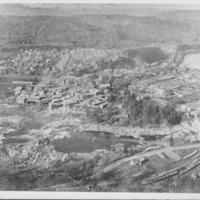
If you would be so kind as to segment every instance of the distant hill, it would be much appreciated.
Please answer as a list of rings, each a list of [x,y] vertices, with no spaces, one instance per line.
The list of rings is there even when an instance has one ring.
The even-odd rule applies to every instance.
[[[142,7],[136,4],[137,5],[115,4],[34,4],[0,4],[0,15],[22,16],[40,16],[44,15],[59,16],[83,15],[120,15],[141,16],[154,16],[160,14],[164,12],[161,8]]]
[[[162,19],[170,20],[183,21],[200,21],[200,10],[178,10],[180,11],[175,10],[177,11],[172,11],[163,13],[158,15],[157,18]]]
[[[173,46],[184,44],[200,44],[200,11],[190,10],[184,11],[180,10],[172,11],[173,6],[146,5],[133,4],[131,5],[115,4],[30,4],[0,4],[0,48],[4,50],[33,47],[43,48],[54,47],[73,48],[80,47],[109,48],[137,48],[149,46],[162,46],[166,48]],[[180,8],[176,5],[176,9]]]
[[[155,17],[139,17],[115,15],[95,15],[91,16],[64,16],[66,17],[48,16],[0,16],[0,44],[1,48],[9,48],[18,47],[26,45],[34,46],[41,45],[67,46],[80,47],[116,48],[137,48],[151,45],[155,43],[162,44],[167,44],[171,43],[176,44],[181,44],[200,43],[200,22],[195,22],[175,21],[163,19],[159,19]]]
[[[38,16],[45,15],[54,15],[57,11],[57,9],[55,8],[50,8],[36,7],[38,8],[30,7],[25,5],[19,4],[0,4],[0,15],[15,16],[27,16],[40,15]]]

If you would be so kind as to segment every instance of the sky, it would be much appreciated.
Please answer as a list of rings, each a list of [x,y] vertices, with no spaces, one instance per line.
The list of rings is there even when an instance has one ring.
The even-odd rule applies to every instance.
[[[21,4],[30,3],[37,3],[35,4],[42,3],[94,3],[92,4],[98,3],[102,4],[109,3],[113,3],[111,4],[118,3],[124,3],[128,4],[132,3],[147,4],[153,4],[151,3],[158,4],[186,4],[187,9],[193,10],[197,10],[200,9],[200,0],[1,0],[0,3],[23,3]],[[158,8],[162,8],[161,7],[165,9],[167,8],[166,6],[158,5]],[[192,4],[194,5],[191,5]]]

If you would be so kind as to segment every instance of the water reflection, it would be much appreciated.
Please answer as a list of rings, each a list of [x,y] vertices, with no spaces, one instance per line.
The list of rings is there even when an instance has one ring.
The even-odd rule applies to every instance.
[[[124,143],[126,146],[130,146],[134,144],[133,143],[129,141],[125,141],[121,140],[121,138],[116,137],[113,135],[108,133],[102,132],[94,132],[96,133],[88,132],[83,132],[79,133],[71,134],[71,137],[69,138],[65,138],[61,140],[56,140],[54,141],[55,149],[58,151],[66,153],[73,152],[91,152],[95,150],[96,149],[110,149],[111,147],[112,146],[120,143]]]

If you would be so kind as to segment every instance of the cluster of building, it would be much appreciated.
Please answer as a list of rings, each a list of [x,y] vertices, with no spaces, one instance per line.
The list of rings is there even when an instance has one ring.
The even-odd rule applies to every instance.
[[[20,81],[17,83],[22,85],[16,87],[14,91],[16,98],[17,103],[21,104],[40,103],[49,105],[49,111],[52,111],[53,109],[61,106],[65,108],[72,105],[77,105],[80,107],[86,107],[84,106],[92,107],[96,107],[103,108],[108,105],[107,98],[107,93],[110,84],[106,83],[98,84],[96,89],[91,83],[94,79],[88,78],[87,76],[83,77],[68,76],[64,78],[64,83],[60,84],[48,85],[40,85],[42,84],[35,85],[31,82],[24,82]],[[97,78],[99,82],[99,77],[97,77]]]
[[[125,50],[106,50],[94,49],[86,48],[88,49],[83,49],[79,49],[67,50],[63,52],[60,60],[55,67],[56,68],[57,68],[63,72],[73,72],[77,74],[83,74],[96,71],[102,68],[102,67],[107,68],[108,65],[116,61],[121,57],[127,57],[126,53],[127,54]]]
[[[48,103],[50,111],[57,107],[62,106],[65,108],[75,105],[79,107],[87,107],[104,109],[109,105],[107,98],[113,82],[118,83],[116,80],[122,81],[127,79],[132,79],[131,83],[128,87],[129,91],[137,94],[137,99],[150,98],[161,105],[165,106],[171,103],[174,98],[184,99],[191,96],[190,90],[197,91],[198,87],[197,83],[199,78],[196,74],[194,80],[190,74],[176,69],[166,62],[160,65],[158,63],[146,64],[129,69],[121,68],[113,68],[111,67],[105,68],[101,66],[103,60],[104,63],[114,62],[121,57],[126,57],[126,50],[108,50],[86,49],[78,49],[74,50],[65,50],[61,58],[62,62],[59,62],[57,66],[61,68],[63,72],[55,81],[54,85],[50,86],[47,84],[43,86],[40,85],[36,86],[30,85],[25,87],[16,87],[15,94],[17,97],[17,102],[21,104],[28,103]],[[200,109],[199,102],[194,100],[190,101],[187,100],[185,103],[177,103],[176,107],[176,111],[185,113],[186,117],[198,117],[200,114]],[[76,68],[81,68],[81,65],[83,70],[93,68],[93,72],[86,71],[84,74],[76,74]],[[197,84],[191,89],[192,84]],[[123,118],[123,115],[118,116]]]
[[[25,76],[34,75],[41,75],[43,74],[43,70],[51,66],[51,65],[55,65],[57,61],[60,57],[60,52],[55,49],[50,51],[45,51],[45,52],[37,50],[31,49],[27,49],[29,50],[21,50],[18,54],[0,61],[0,73],[1,75],[10,74],[27,75]]]

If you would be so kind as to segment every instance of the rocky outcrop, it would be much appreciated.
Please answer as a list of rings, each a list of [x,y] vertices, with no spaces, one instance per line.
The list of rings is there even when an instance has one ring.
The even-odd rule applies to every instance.
[[[29,169],[43,169],[51,167],[53,167],[57,162],[64,161],[68,158],[68,154],[64,154],[56,151],[55,149],[54,151],[54,146],[51,144],[52,140],[50,137],[46,137],[42,138],[36,139],[24,144],[8,145],[3,145],[0,149],[0,166],[1,164],[0,174],[5,173],[11,174],[14,173]]]

